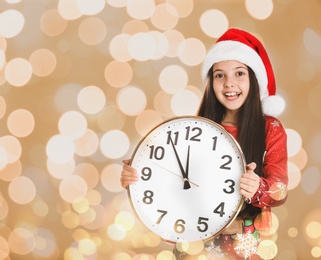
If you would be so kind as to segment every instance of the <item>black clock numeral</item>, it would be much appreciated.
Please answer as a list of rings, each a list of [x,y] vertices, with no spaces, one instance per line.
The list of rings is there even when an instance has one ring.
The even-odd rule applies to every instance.
[[[157,212],[161,213],[161,215],[158,219],[156,223],[159,224],[160,224],[160,223],[163,218],[168,212],[163,210],[157,210]]]
[[[232,157],[229,155],[225,155],[220,158],[223,159],[227,158],[227,162],[226,162],[220,166],[220,169],[228,170],[232,170],[230,169],[232,168],[227,166],[232,162]]]
[[[153,198],[154,194],[151,190],[147,190],[144,192],[144,196],[142,201],[144,202],[142,203],[148,204],[152,204],[153,202]]]
[[[198,223],[199,225],[197,227],[198,231],[202,232],[206,232],[208,229],[208,225],[206,221],[209,221],[209,218],[199,217]],[[203,229],[202,227],[203,225]]]
[[[153,144],[151,147],[150,145],[150,154],[149,159],[151,159],[155,158],[157,160],[161,160],[163,159],[165,154],[165,150],[164,147],[160,146],[155,147]]]
[[[225,204],[226,203],[222,202],[214,209],[213,213],[216,213],[220,215],[220,217],[223,217],[224,213],[225,215],[224,208]]]
[[[183,219],[179,219],[175,222],[174,227],[174,231],[179,234],[183,233],[185,230],[185,225],[184,227],[185,221]]]
[[[176,144],[177,146],[178,140],[179,132],[175,132],[173,133],[174,137],[174,140],[172,137],[172,131],[168,131],[167,134],[168,134],[167,141],[166,143],[169,144],[171,144],[171,138],[175,146]]]
[[[211,138],[213,139],[213,145],[212,150],[215,151],[216,149],[217,141],[218,137],[216,136]]]
[[[202,139],[198,138],[202,133],[202,129],[198,127],[193,127],[192,130],[190,126],[189,126],[187,127],[186,128],[186,135],[185,139],[188,140],[192,141],[196,141],[200,142],[201,140]],[[192,136],[190,138],[190,134],[191,130],[193,132],[195,131],[196,133]]]
[[[229,190],[228,190],[224,188],[223,191],[228,194],[230,194],[234,193],[235,189],[234,187],[235,185],[235,181],[231,179],[228,179],[224,182],[227,183],[231,183],[231,185],[227,186],[231,189]]]
[[[151,168],[147,167],[143,167],[145,168],[142,168],[141,173],[142,174],[141,178],[143,181],[147,181],[151,178],[152,174],[152,172]]]

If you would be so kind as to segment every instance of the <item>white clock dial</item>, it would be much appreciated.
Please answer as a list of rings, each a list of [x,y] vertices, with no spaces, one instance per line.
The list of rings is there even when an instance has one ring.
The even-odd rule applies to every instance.
[[[199,117],[177,117],[159,125],[143,138],[136,148],[130,164],[136,169],[140,177],[138,182],[129,186],[128,191],[133,208],[140,220],[152,231],[160,236],[165,240],[171,242],[179,242],[205,240],[217,235],[235,219],[243,203],[243,198],[240,192],[239,181],[241,176],[245,171],[245,163],[243,154],[238,144],[229,133],[217,124],[207,119]]]

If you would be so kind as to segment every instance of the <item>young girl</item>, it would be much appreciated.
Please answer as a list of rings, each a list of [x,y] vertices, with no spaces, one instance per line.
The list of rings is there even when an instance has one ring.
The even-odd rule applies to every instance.
[[[222,125],[239,143],[248,163],[246,171],[240,180],[240,192],[246,202],[235,221],[219,235],[211,240],[204,242],[204,249],[202,253],[207,259],[273,259],[276,253],[273,246],[266,248],[267,244],[273,245],[272,239],[273,231],[271,225],[271,207],[282,205],[287,197],[287,160],[286,133],[280,121],[272,116],[278,106],[278,99],[275,95],[276,87],[272,67],[265,49],[259,40],[248,32],[233,28],[224,33],[208,53],[204,61],[202,73],[207,85],[199,110],[198,115],[212,120]],[[139,179],[136,170],[129,166],[129,160],[125,160],[121,176],[121,183],[124,188]],[[188,255],[178,244],[174,249],[174,253],[177,259],[198,259]],[[269,243],[263,242],[270,239]]]

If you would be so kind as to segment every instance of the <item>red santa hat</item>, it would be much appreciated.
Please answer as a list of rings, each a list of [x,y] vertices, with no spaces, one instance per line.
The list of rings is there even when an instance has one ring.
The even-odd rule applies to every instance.
[[[260,41],[250,33],[239,29],[231,28],[224,33],[216,42],[214,46],[208,52],[203,63],[202,74],[203,79],[206,81],[209,69],[213,66],[213,64],[221,61],[232,60],[238,61],[250,67],[254,71],[259,85],[261,101],[264,114],[274,116],[279,115],[284,110],[284,103],[282,98],[276,95],[276,85],[272,66],[267,53],[264,47]]]

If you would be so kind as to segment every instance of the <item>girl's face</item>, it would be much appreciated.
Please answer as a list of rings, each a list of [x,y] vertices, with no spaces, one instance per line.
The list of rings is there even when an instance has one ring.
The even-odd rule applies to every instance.
[[[249,73],[246,65],[237,61],[231,60],[229,61],[225,61],[219,62],[214,64],[213,69],[213,84],[214,92],[216,96],[219,101],[227,110],[227,112],[236,112],[244,103],[247,97],[249,92],[250,84]]]

